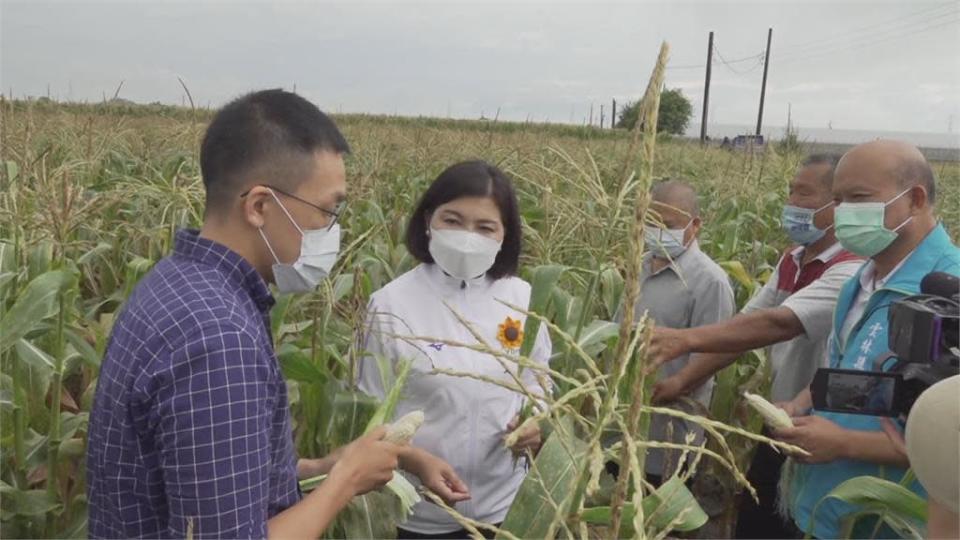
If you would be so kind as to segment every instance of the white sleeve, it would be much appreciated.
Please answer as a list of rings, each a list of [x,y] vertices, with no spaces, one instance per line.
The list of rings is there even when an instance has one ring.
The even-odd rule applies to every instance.
[[[741,313],[748,313],[753,311],[775,307],[777,295],[777,286],[779,279],[779,275],[780,261],[777,266],[764,286],[758,291],[754,295],[742,309]]]
[[[782,306],[786,307],[792,311],[801,322],[808,337],[815,340],[826,339],[832,330],[833,316],[841,288],[860,268],[862,261],[854,261],[841,263],[828,268],[818,279],[796,292],[783,301]]]

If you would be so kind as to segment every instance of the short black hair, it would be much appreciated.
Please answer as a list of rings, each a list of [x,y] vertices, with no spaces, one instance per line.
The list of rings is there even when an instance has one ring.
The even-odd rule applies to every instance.
[[[932,206],[936,203],[936,184],[935,175],[932,168],[925,159],[907,159],[897,166],[894,173],[901,188],[908,188],[916,185],[920,185],[924,186],[927,192],[928,203]]]
[[[206,130],[200,153],[201,170],[206,194],[206,212],[224,207],[235,197],[240,195],[251,181],[268,183],[289,191],[295,191],[312,169],[311,155],[320,150],[327,150],[340,154],[349,153],[349,145],[333,121],[311,102],[296,94],[278,88],[249,93],[232,101],[219,110]],[[262,180],[251,178],[255,175],[266,176]]]
[[[827,189],[832,191],[833,180],[836,168],[842,156],[831,153],[816,153],[808,156],[803,159],[801,163],[801,168],[818,165],[829,165],[829,170],[821,176],[820,180]]]
[[[406,245],[412,256],[424,263],[435,263],[429,251],[428,222],[431,215],[438,207],[450,201],[463,197],[491,197],[499,209],[504,228],[504,240],[493,264],[486,274],[489,278],[498,279],[517,274],[521,249],[522,227],[516,195],[509,176],[494,165],[481,160],[459,162],[447,168],[434,180],[419,201],[409,221],[406,233]]]

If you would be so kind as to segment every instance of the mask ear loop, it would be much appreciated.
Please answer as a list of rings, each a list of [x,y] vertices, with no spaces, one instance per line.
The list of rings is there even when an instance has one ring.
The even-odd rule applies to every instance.
[[[686,230],[691,227],[693,220],[694,222],[695,217],[691,217],[691,218],[688,223],[683,229],[682,234],[685,234]],[[685,250],[688,249],[690,244],[692,244],[695,239],[695,237],[691,237],[690,241],[688,242],[682,243],[682,245]]]
[[[290,221],[302,236],[304,236],[304,232],[295,221],[292,216],[279,199],[275,193],[271,188],[270,191],[271,194]]]
[[[835,201],[830,201],[825,205],[814,211],[811,218],[811,225],[813,225],[813,218],[815,218],[816,214],[825,209],[833,205],[835,205]],[[834,228],[835,222],[823,229],[824,233]]]
[[[270,243],[263,232],[262,227],[258,227],[258,231],[261,237],[264,241],[268,249],[275,260],[276,264],[281,264],[281,263]]]
[[[892,199],[889,201],[885,203],[884,207],[888,206],[900,198],[905,194],[909,192],[914,186],[912,186],[907,188]]]
[[[884,205],[884,212],[886,207],[893,203],[911,190],[913,186],[907,188],[895,197],[889,201]],[[913,220],[914,216],[912,214],[904,221],[899,225],[892,230],[892,232],[897,232]]]
[[[823,206],[815,210],[814,209],[813,215],[815,215],[821,211],[835,204],[835,201],[831,201],[829,202]]]
[[[300,232],[301,237],[305,236],[301,228],[300,228],[272,189],[267,188],[282,210],[294,226]],[[262,226],[257,228],[261,237],[264,241],[274,259],[277,264],[282,264],[263,231]]]

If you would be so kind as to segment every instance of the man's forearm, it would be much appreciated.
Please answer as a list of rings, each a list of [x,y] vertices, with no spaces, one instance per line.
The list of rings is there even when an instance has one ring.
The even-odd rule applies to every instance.
[[[687,393],[699,387],[719,371],[733,363],[739,357],[739,353],[706,353],[702,354],[693,354],[686,366],[675,375],[682,380],[683,393]]]
[[[885,433],[880,431],[845,430],[844,457],[854,460],[865,461],[882,465],[892,465],[904,468],[909,467],[909,463],[905,456],[898,452]]]
[[[344,480],[334,477],[330,477],[298,503],[273,517],[268,522],[268,539],[317,539],[325,531],[339,511],[347,505],[353,496],[353,492]]]
[[[343,451],[343,447],[339,447],[330,452],[328,455],[321,458],[311,459],[302,458],[297,461],[297,473],[298,479],[303,480],[329,473],[341,456]]]
[[[785,307],[777,307],[740,314],[722,322],[693,328],[687,331],[691,351],[706,353],[739,353],[789,340],[804,333],[803,325],[793,311]]]

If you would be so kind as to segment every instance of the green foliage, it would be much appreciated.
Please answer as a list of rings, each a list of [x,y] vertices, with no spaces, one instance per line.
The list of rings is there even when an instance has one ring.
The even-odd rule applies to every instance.
[[[680,135],[684,134],[692,115],[692,105],[689,99],[683,94],[681,89],[666,89],[661,93],[658,117],[658,131],[669,134]],[[640,100],[626,103],[620,114],[616,127],[631,129],[636,125]]]
[[[857,512],[847,517],[843,525],[842,538],[852,538],[852,530],[860,519],[871,517],[879,521],[877,526],[884,524],[890,527],[904,538],[925,539],[925,526],[927,518],[927,505],[925,500],[904,486],[894,482],[876,477],[864,476],[850,479],[839,485],[821,499],[814,508],[808,530],[812,529],[820,505],[828,499],[835,499],[860,507]]]
[[[204,206],[197,151],[210,111],[170,107],[3,102],[3,143],[0,167],[0,477],[3,502],[0,530],[1,537],[84,537],[87,531],[83,448],[99,366],[114,319],[138,281],[170,250],[176,228],[199,226]],[[523,274],[534,284],[534,308],[573,340],[551,331],[554,351],[551,367],[566,378],[557,382],[557,396],[580,387],[578,373],[588,368],[578,349],[601,365],[610,362],[618,344],[618,326],[611,321],[622,300],[637,182],[622,179],[631,135],[621,130],[350,115],[336,118],[355,150],[347,160],[350,206],[343,220],[345,253],[330,279],[312,295],[280,297],[270,317],[280,363],[287,377],[296,445],[302,457],[318,457],[366,429],[381,407],[354,392],[352,381],[364,309],[370,294],[415,265],[402,243],[406,221],[417,198],[440,171],[457,160],[479,157],[498,164],[514,178],[524,226]],[[786,243],[777,222],[787,185],[801,156],[795,153],[738,154],[674,140],[657,145],[654,176],[685,176],[695,184],[703,201],[700,246],[731,274],[740,305],[768,277]],[[939,210],[951,234],[960,220],[960,166],[936,164],[943,190]],[[725,411],[739,411],[737,393],[756,371],[753,359],[720,377],[715,394]],[[549,443],[537,459],[564,461],[557,442]],[[735,415],[716,418],[756,429]],[[528,318],[527,337],[532,339],[536,323]],[[633,396],[622,394],[618,415]],[[537,524],[510,522],[521,531]],[[736,443],[737,461],[748,445]],[[661,105],[661,126],[671,114]]]

